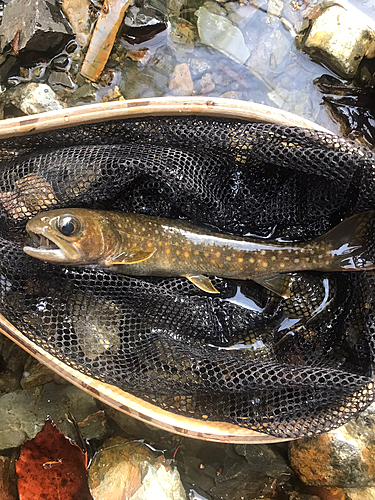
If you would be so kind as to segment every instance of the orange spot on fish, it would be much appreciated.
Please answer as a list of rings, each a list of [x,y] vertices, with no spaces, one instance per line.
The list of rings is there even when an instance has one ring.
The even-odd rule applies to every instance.
[[[176,255],[180,255],[180,251],[178,250],[176,250]]]
[[[242,263],[244,259],[242,258],[238,258],[238,262],[241,263]]]
[[[152,247],[152,243],[150,242],[148,242],[147,246],[150,247]]]
[[[219,251],[217,252],[215,253],[217,254],[215,254],[217,258],[219,258],[221,254]]]
[[[189,258],[189,253],[187,252],[184,253],[185,258]]]
[[[227,256],[226,259],[227,261],[231,261],[231,257],[229,256]]]
[[[166,253],[169,254],[170,254],[171,249],[170,251],[169,247],[167,250],[166,248]]]

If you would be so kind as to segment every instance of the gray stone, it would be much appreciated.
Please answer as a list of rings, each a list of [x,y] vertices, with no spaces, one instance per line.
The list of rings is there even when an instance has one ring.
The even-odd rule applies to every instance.
[[[213,443],[184,438],[176,455],[177,464],[185,487],[191,488],[204,497],[218,499],[222,498],[234,500],[252,500],[260,498],[269,498],[280,488],[288,490],[292,473],[285,459],[276,447],[259,447],[259,445],[237,446]],[[273,468],[280,473],[276,476],[271,470]],[[266,452],[266,458],[262,459],[262,452]],[[238,452],[249,457],[241,456]],[[270,471],[272,476],[267,475]]]
[[[337,4],[333,4],[324,10],[319,16],[312,20],[307,30],[296,39],[298,47],[311,56],[313,60],[323,63],[334,72],[343,77],[354,77],[364,56],[374,57],[375,43],[374,21],[349,4],[345,7]]]
[[[20,390],[0,396],[0,449],[6,449],[20,446],[28,439],[32,439],[42,428],[48,415],[52,418],[57,427],[66,435],[76,442],[78,438],[75,428],[65,415],[72,414],[79,426],[89,415],[97,412],[99,408],[95,399],[72,385],[64,386],[51,383],[44,386],[25,390]],[[85,439],[97,437],[86,432]]]
[[[70,76],[70,75],[64,72],[56,71],[52,71],[48,79],[48,83],[52,88],[55,87],[57,88],[62,87],[69,89],[74,89],[75,85]]]
[[[59,48],[63,44],[73,37],[71,28],[62,14],[60,6],[57,0],[12,0],[5,6],[2,24],[0,28],[0,46],[2,52],[8,46],[12,46],[17,33],[19,37],[18,46],[18,51],[22,50],[40,52],[53,51],[54,48]]]
[[[215,89],[215,84],[213,81],[210,73],[205,73],[202,77],[197,83],[195,87],[196,94],[203,95],[210,93]]]
[[[25,85],[18,85],[13,89],[7,92],[2,95],[3,102],[12,104],[27,115],[58,110],[65,108],[66,106],[49,86],[45,84],[34,83],[30,83]]]
[[[204,7],[200,7],[195,13],[198,18],[197,23],[198,31],[201,42],[219,51],[239,63],[244,64],[251,54],[245,44],[244,38],[240,30],[224,17],[210,12]]]

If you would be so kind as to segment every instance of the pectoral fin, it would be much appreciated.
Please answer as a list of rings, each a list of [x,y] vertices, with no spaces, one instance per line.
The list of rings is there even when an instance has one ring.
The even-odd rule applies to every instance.
[[[156,249],[148,251],[146,250],[130,250],[123,252],[115,257],[111,260],[106,262],[108,266],[124,264],[134,264],[142,262],[148,259],[153,256],[156,251]]]
[[[269,290],[285,298],[290,298],[290,276],[287,274],[277,274],[270,277],[252,277],[251,279]]]
[[[202,290],[208,293],[220,293],[213,285],[209,278],[203,275],[196,275],[194,276],[188,275],[183,276],[185,277],[197,287]]]

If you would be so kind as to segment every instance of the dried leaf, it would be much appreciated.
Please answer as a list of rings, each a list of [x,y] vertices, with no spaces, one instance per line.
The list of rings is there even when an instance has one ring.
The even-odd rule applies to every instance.
[[[37,499],[50,500],[92,500],[87,484],[87,457],[78,446],[72,444],[48,419],[43,429],[37,434],[35,438],[25,443],[21,451],[20,457],[16,464],[16,470],[18,477],[18,488],[20,500],[33,500]]]

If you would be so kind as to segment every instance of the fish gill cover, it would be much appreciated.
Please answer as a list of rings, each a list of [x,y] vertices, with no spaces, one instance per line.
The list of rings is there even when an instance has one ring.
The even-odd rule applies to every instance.
[[[353,214],[375,209],[375,157],[370,151],[336,136],[299,128],[212,118],[179,117],[135,119],[87,125],[1,141],[0,183],[0,312],[34,343],[75,369],[175,413],[200,419],[230,422],[279,437],[298,437],[319,433],[343,424],[373,400],[374,341],[375,337],[374,272],[351,272],[341,273],[303,272],[293,274],[290,297],[282,298],[252,282],[210,277],[220,294],[213,296],[200,290],[184,278],[141,278],[118,275],[104,269],[56,266],[33,259],[21,251],[26,240],[25,223],[38,212],[63,207],[80,207],[139,213],[170,218],[182,218],[229,234],[279,238],[289,242],[314,239]],[[365,238],[368,252],[375,257],[374,231],[372,227]]]

